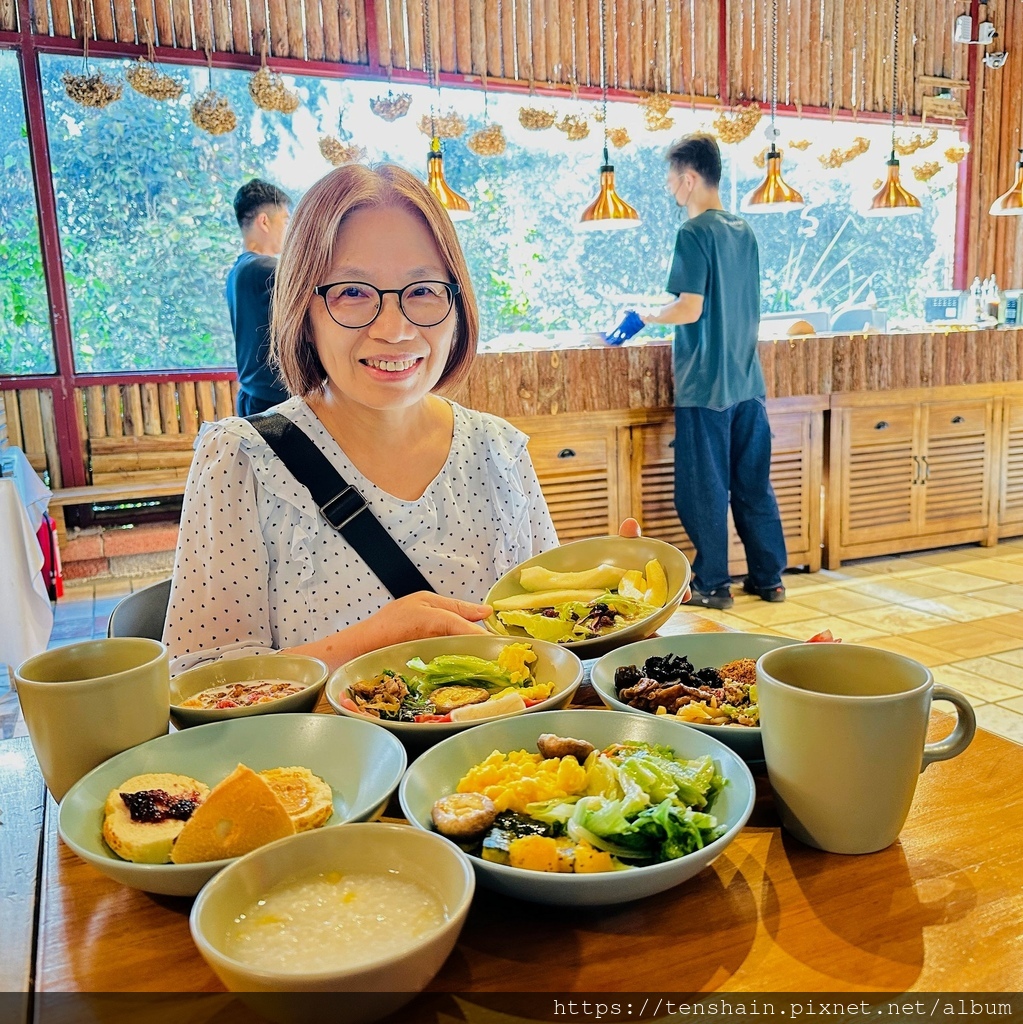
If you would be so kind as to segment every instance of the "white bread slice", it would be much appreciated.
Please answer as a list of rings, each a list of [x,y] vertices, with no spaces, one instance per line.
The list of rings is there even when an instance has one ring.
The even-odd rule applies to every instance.
[[[171,862],[178,864],[217,860],[241,856],[265,844],[295,833],[296,829],[284,805],[267,782],[250,768],[240,764],[230,775],[217,785],[181,831],[171,851]]]
[[[294,823],[296,832],[301,832],[322,826],[333,814],[333,793],[329,785],[304,766],[270,768],[259,773],[279,798]]]
[[[151,790],[162,790],[172,797],[191,798],[196,792],[203,801],[209,794],[209,788],[204,784],[186,776],[168,773],[151,773],[133,777],[111,791],[106,800],[102,830],[103,838],[112,851],[123,859],[139,863],[157,864],[170,862],[172,845],[186,824],[183,820],[169,819],[159,822],[133,822],[128,808],[121,797],[120,793],[134,793]]]

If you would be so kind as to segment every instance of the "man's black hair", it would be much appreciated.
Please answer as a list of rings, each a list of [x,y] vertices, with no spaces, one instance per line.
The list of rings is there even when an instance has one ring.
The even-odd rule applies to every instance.
[[[292,204],[289,196],[278,187],[260,179],[252,179],[244,184],[236,193],[233,203],[239,227],[244,233],[263,207],[269,206],[290,208]]]
[[[696,173],[710,186],[717,188],[720,183],[722,168],[720,151],[716,140],[713,136],[703,133],[695,133],[683,137],[672,145],[666,153],[666,158],[673,169],[680,173],[686,170],[690,170]]]

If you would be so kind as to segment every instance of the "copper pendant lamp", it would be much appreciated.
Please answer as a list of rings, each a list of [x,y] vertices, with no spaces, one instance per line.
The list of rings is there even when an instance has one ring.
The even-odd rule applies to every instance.
[[[452,221],[458,221],[470,219],[474,216],[470,202],[452,188],[447,182],[444,174],[441,142],[436,129],[435,110],[431,105],[432,138],[430,148],[427,155],[427,185],[447,212]],[[424,71],[429,83],[436,85],[439,98],[440,92],[439,80],[435,73],[433,61],[430,0],[423,0],[424,48]]]
[[[1013,185],[993,202],[989,209],[989,213],[994,216],[1023,216],[1023,148],[1019,148],[1019,159],[1016,165],[1016,176]]]
[[[801,209],[806,205],[803,196],[783,180],[781,168],[782,155],[775,145],[780,133],[775,124],[777,103],[777,50],[778,1],[772,0],[772,72],[771,119],[766,135],[770,143],[770,149],[766,155],[766,179],[743,198],[741,208],[743,212],[754,214],[782,212]]]
[[[620,230],[640,226],[641,220],[637,210],[620,197],[615,189],[614,168],[609,160],[608,145],[607,87],[605,45],[606,19],[605,0],[600,1],[600,44],[603,121],[604,133],[603,162],[600,168],[600,183],[598,195],[584,210],[576,227],[577,231]]]
[[[891,121],[892,149],[887,165],[887,174],[885,182],[874,196],[868,209],[862,212],[865,217],[883,217],[911,215],[920,213],[922,209],[920,200],[902,186],[900,179],[900,166],[895,149],[896,116],[898,103],[897,84],[899,33],[900,23],[899,18],[900,0],[895,0],[895,15],[893,39],[892,68],[892,102]]]
[[[452,221],[471,219],[473,215],[471,203],[449,186],[444,176],[442,151],[439,137],[434,136],[427,156],[428,178],[428,186],[448,213]]]

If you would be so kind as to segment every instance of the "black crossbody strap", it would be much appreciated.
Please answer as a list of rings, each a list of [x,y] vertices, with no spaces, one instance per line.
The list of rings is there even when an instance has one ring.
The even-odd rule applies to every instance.
[[[419,591],[435,590],[373,514],[361,493],[345,481],[311,438],[288,418],[277,412],[247,418],[298,481],[308,489],[324,520],[343,537],[362,558],[395,599]]]

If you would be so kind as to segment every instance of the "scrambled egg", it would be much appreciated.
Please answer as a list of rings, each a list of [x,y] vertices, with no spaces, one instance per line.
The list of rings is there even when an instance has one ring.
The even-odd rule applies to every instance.
[[[517,643],[504,646],[498,656],[497,663],[504,670],[510,673],[511,681],[514,685],[518,685],[529,679],[531,675],[530,666],[537,660],[537,656],[528,643]]]
[[[463,793],[470,792],[482,793],[492,800],[498,812],[509,811],[524,813],[527,804],[584,794],[588,774],[574,757],[543,759],[540,754],[521,750],[506,754],[496,751],[470,770],[458,783],[457,792]]]

